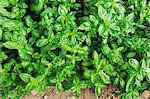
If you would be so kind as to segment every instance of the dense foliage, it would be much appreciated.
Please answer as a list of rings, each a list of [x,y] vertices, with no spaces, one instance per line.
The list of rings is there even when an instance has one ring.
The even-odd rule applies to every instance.
[[[74,92],[79,96],[81,89],[89,87],[95,88],[95,92],[98,97],[105,85],[110,85],[116,86],[121,90],[117,93],[123,94],[122,99],[128,99],[131,97],[137,99],[139,92],[150,89],[150,22],[150,2],[147,0],[0,0],[0,87],[0,93],[3,97],[8,96],[11,98],[16,98],[24,95],[34,89],[39,92],[43,92],[47,86],[56,86],[58,91],[67,90]]]

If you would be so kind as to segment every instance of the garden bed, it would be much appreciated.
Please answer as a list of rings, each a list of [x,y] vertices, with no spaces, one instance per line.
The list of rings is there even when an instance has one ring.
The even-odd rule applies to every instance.
[[[79,97],[74,96],[74,94],[70,92],[62,92],[58,93],[55,88],[56,87],[51,87],[47,88],[43,94],[40,94],[34,90],[35,91],[33,91],[27,95],[21,98],[22,99],[120,99],[120,96],[122,95],[116,96],[115,93],[117,89],[115,88],[108,87],[102,90],[102,93],[100,97],[99,95],[99,97],[94,94],[96,93],[93,93],[91,89],[82,90],[81,96]],[[138,99],[150,99],[150,91],[144,91],[143,93],[139,95]]]
[[[54,94],[43,96],[46,97],[51,97],[51,95],[55,97],[65,97],[74,93],[75,96],[86,98],[89,95],[95,93],[94,97],[113,98],[117,98],[114,94],[119,94],[118,98],[127,99],[137,99],[140,93],[150,89],[150,2],[147,0],[0,0],[0,87],[0,94],[4,98],[8,97],[14,99],[22,97],[26,95],[40,96],[45,94],[41,94],[32,95],[36,92],[41,93],[49,86],[53,86],[57,89],[51,92]],[[88,88],[92,88],[92,93],[88,93]],[[109,87],[105,87],[110,85],[118,87],[116,88]],[[33,90],[36,90],[31,94],[27,94]],[[66,91],[72,92],[67,94]]]

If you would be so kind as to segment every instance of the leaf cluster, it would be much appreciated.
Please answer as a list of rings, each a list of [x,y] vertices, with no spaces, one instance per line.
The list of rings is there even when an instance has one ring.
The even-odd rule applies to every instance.
[[[150,2],[147,0],[0,0],[0,87],[0,93],[3,97],[7,96],[13,99],[24,95],[34,89],[39,92],[43,92],[47,86],[56,86],[56,90],[60,92],[64,90],[75,92],[78,97],[80,95],[81,89],[94,87],[97,96],[101,95],[101,90],[107,85],[111,85],[116,86],[120,89],[119,93],[123,94],[122,99],[138,99],[139,92],[150,89],[150,36],[149,32],[150,20]]]

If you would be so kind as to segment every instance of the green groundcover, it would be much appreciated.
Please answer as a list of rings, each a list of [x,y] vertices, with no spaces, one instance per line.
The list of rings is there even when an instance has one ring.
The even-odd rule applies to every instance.
[[[78,96],[80,95],[81,89],[88,88],[95,88],[95,93],[98,97],[101,93],[101,89],[108,85],[116,86],[120,89],[115,94],[123,94],[121,98],[124,99],[138,99],[139,93],[145,90],[150,90],[150,2],[147,0],[0,0],[0,93],[4,99],[8,97],[12,99],[17,99],[25,95],[33,89],[42,93],[47,86],[56,86],[57,91],[61,92],[66,90],[73,92]]]

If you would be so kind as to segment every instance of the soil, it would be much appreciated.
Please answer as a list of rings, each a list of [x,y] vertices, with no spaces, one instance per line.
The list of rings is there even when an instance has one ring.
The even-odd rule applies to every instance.
[[[25,96],[20,99],[120,99],[121,95],[119,96],[115,96],[114,92],[118,90],[117,88],[113,88],[109,86],[110,87],[106,87],[104,90],[103,89],[100,97],[98,97],[94,94],[94,90],[90,88],[88,89],[82,90],[81,96],[80,97],[76,97],[73,93],[69,92],[62,92],[58,93],[55,88],[56,87],[48,87],[43,94],[41,94],[37,93],[34,89],[32,92]],[[150,91],[144,91],[141,95],[140,93],[139,99],[150,99]]]

